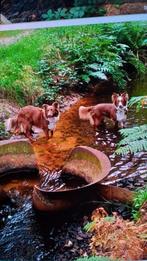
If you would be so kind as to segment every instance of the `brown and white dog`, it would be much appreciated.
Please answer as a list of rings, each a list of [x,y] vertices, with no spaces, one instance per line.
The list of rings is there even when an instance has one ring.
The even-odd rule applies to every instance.
[[[122,128],[126,125],[125,124],[127,117],[127,103],[129,98],[127,93],[125,92],[120,94],[114,93],[112,95],[112,103],[103,103],[92,106],[87,107],[81,106],[79,108],[79,118],[83,120],[89,120],[90,124],[95,128],[99,127],[103,121],[105,116],[108,117],[114,121],[116,126],[118,125],[118,126]]]
[[[49,130],[51,131],[51,135],[53,135],[53,131],[56,123],[59,118],[59,104],[55,101],[52,105],[44,104],[41,108],[30,105],[21,108],[16,117],[10,118],[7,120],[5,125],[6,127],[6,131],[8,131],[15,134],[20,134],[22,133],[33,142],[32,135],[32,129],[36,127],[43,130],[45,134],[47,139],[49,139]],[[53,120],[55,124],[50,129],[50,125]]]

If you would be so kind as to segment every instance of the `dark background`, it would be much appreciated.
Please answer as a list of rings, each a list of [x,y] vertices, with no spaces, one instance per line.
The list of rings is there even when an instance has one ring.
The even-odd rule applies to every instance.
[[[90,0],[56,0],[58,1],[52,0],[1,0],[1,13],[9,20],[13,23],[14,22],[38,21],[41,20],[55,20],[68,18],[89,17],[95,16],[114,15],[124,14],[145,13],[146,11],[144,7],[147,3],[147,0]],[[59,15],[56,17],[52,16],[45,18],[42,15],[47,13],[50,8],[52,12],[56,12],[60,8],[67,8],[69,13],[72,7],[77,7],[86,8],[83,14],[78,15],[77,11],[72,15],[68,17],[64,17],[64,15]]]

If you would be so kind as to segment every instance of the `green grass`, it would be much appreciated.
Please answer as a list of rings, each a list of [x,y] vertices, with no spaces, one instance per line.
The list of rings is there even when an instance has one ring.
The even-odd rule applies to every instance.
[[[29,85],[31,81],[31,87],[34,88],[34,82],[36,82],[36,89],[40,88],[39,93],[41,92],[41,83],[39,77],[37,78],[35,74],[34,74],[37,70],[39,61],[48,51],[51,46],[53,47],[55,42],[59,42],[64,38],[70,37],[77,33],[80,29],[82,33],[84,26],[79,27],[57,28],[36,30],[29,35],[24,37],[17,42],[12,44],[8,46],[0,46],[0,91],[4,96],[16,101],[20,104],[24,104],[31,101],[28,100],[29,92]],[[18,31],[13,31],[9,32],[2,32],[0,36],[8,36],[18,34]],[[28,72],[28,67],[31,72],[29,81],[28,82],[29,75],[27,75],[27,79],[24,78],[26,74],[26,69]],[[26,80],[26,84],[24,87],[23,82]],[[94,26],[92,30],[96,27]]]
[[[0,49],[0,88],[5,94],[9,96],[9,98],[14,99],[20,103],[23,103],[24,99],[25,99],[21,83],[23,72],[23,70],[25,75],[25,67],[28,66],[32,68],[34,71],[37,67],[38,61],[41,57],[43,53],[43,50],[46,45],[47,38],[49,38],[49,35],[45,30],[41,32],[36,30],[35,32],[28,36],[22,38],[21,40],[14,44],[7,46],[1,46]]]
[[[0,32],[0,40],[2,38],[9,37],[13,37],[18,35],[24,32],[25,31],[18,30],[14,30],[16,31],[4,31]]]

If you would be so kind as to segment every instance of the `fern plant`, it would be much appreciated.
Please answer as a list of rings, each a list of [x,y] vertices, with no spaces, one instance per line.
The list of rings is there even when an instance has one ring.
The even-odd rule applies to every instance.
[[[120,154],[124,155],[128,153],[134,153],[142,151],[147,151],[147,124],[144,124],[144,125],[137,127],[129,128],[120,130],[120,132],[123,137],[123,139],[118,143],[118,147],[116,150],[116,154]]]
[[[120,134],[121,134],[123,138],[117,145],[116,154],[121,155],[119,154],[124,155],[128,153],[134,153],[142,151],[147,151],[147,124],[145,124],[138,127],[134,127],[120,130]],[[134,105],[136,105],[137,110],[138,110],[143,106],[142,102],[146,102],[147,100],[147,96],[138,96],[136,97],[132,97],[129,102],[128,105],[130,107]]]

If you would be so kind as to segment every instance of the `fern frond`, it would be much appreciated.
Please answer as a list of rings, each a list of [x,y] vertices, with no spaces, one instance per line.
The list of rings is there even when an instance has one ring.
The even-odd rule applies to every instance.
[[[143,151],[147,151],[147,140],[141,140],[137,141],[133,141],[126,145],[122,147],[120,147],[116,150],[116,154],[120,155],[120,154],[124,155],[130,153],[132,154],[135,153]]]
[[[120,155],[120,154],[124,155],[128,153],[134,153],[142,151],[147,151],[147,124],[137,127],[130,128],[121,130],[120,132],[123,137],[124,137],[118,144],[118,148],[117,148],[115,153]]]
[[[128,144],[133,141],[144,139],[147,139],[147,126],[146,124],[139,127],[137,127],[121,130],[120,132],[124,137],[118,144],[119,146],[123,145]]]

